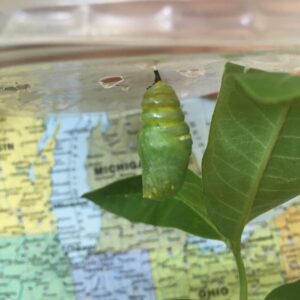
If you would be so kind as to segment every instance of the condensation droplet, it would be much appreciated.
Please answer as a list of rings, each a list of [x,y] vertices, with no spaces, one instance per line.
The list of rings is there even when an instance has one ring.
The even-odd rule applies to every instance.
[[[66,101],[62,99],[58,99],[54,104],[54,109],[58,111],[63,111],[67,109],[69,105],[70,104]]]
[[[156,70],[157,72],[158,68],[158,65],[156,63],[152,65],[153,70]]]
[[[121,90],[125,92],[128,92],[130,88],[131,87],[127,85],[123,85],[122,87],[121,85]]]
[[[115,87],[117,85],[118,85],[124,81],[124,80],[123,76],[106,76],[108,77],[104,77],[100,79],[99,78],[99,83],[102,87],[107,89]]]
[[[244,27],[248,27],[252,25],[254,20],[253,15],[248,13],[249,14],[242,14],[240,17],[240,24]]]
[[[158,64],[159,66],[159,61],[157,60],[153,60],[153,61],[137,63],[136,62],[135,67],[136,67],[141,70],[147,70],[156,69],[158,68],[159,70]]]
[[[205,70],[203,69],[196,68],[192,68],[190,69],[185,69],[177,70],[178,73],[183,76],[189,78],[196,78],[200,76],[203,76],[205,74]]]
[[[136,63],[135,66],[140,69],[143,70],[149,68],[149,64],[145,63]]]

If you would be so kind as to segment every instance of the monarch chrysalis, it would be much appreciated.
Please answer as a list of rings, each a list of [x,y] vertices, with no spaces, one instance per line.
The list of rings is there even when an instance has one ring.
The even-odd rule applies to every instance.
[[[143,197],[153,199],[161,199],[175,194],[181,187],[184,181],[190,157],[192,145],[192,141],[189,128],[184,119],[184,115],[181,109],[179,100],[175,92],[172,87],[161,80],[158,71],[155,71],[155,81],[153,85],[147,89],[142,102],[142,118],[144,125],[139,133],[138,140],[138,150],[142,165]]]

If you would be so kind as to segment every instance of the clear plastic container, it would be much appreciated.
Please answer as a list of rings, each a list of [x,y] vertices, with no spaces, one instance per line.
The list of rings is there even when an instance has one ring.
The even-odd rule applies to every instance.
[[[173,86],[180,97],[194,140],[191,167],[199,172],[202,157],[207,141],[210,122],[221,80],[224,64],[228,61],[272,71],[300,72],[300,4],[298,0],[209,0],[137,1],[107,0],[2,0],[0,6],[0,250],[0,299],[63,300],[75,299],[128,300],[205,299],[209,296],[221,300],[237,300],[238,288],[236,268],[230,253],[221,242],[201,239],[174,229],[134,224],[103,211],[80,196],[84,193],[125,177],[141,173],[137,152],[136,135],[141,126],[140,103],[145,90],[153,81],[153,66],[158,68],[164,80]],[[250,300],[260,300],[276,286],[299,277],[299,211],[299,199],[286,206],[278,208],[247,226],[243,240],[246,246],[243,252],[249,276]]]
[[[236,0],[196,1],[187,0],[159,1],[41,1],[14,1],[1,1],[0,12],[0,110],[11,113],[24,112],[46,113],[50,112],[109,111],[137,107],[144,89],[152,79],[151,68],[157,66],[182,97],[199,95],[214,92],[218,89],[224,63],[229,60],[236,61],[271,70],[296,71],[300,68],[298,55],[300,6],[297,0],[281,1],[240,1]],[[123,78],[123,83],[108,90],[99,84],[99,79],[118,75]]]

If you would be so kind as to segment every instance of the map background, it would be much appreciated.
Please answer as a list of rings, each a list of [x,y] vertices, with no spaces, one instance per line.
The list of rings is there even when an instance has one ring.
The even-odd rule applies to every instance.
[[[222,243],[189,235],[175,229],[161,228],[140,224],[134,224],[100,209],[89,201],[80,197],[84,193],[124,177],[140,173],[139,160],[136,151],[136,135],[141,124],[138,110],[119,113],[103,113],[68,115],[51,115],[46,120],[27,117],[9,117],[0,119],[0,198],[0,300],[80,299],[102,299],[106,300],[133,299],[237,299],[238,292],[236,268],[231,254]],[[263,299],[267,292],[277,285],[293,280],[300,276],[299,257],[300,242],[298,229],[300,224],[299,201],[296,199],[255,220],[247,227],[243,236],[244,247],[243,251],[249,279],[250,299]],[[208,99],[194,98],[184,101],[183,106],[193,137],[193,165],[200,163],[207,140],[210,121],[215,102]]]

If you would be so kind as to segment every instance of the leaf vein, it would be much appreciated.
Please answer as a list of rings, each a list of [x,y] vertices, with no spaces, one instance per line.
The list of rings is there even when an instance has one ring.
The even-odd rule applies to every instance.
[[[259,185],[260,185],[264,175],[266,171],[266,169],[274,151],[275,147],[275,146],[283,128],[291,108],[291,104],[289,104],[283,110],[277,122],[277,127],[270,139],[269,146],[267,150],[263,156],[260,164],[260,168],[255,178],[257,178],[256,179],[253,184],[252,191],[252,195],[250,195],[249,199],[250,199],[249,203],[247,216],[246,220],[248,220],[251,214],[251,210],[256,206],[255,204],[255,200],[257,195],[259,191]]]
[[[300,139],[300,136],[288,135],[284,135],[280,136],[280,138],[284,138],[285,140],[285,138],[290,139]]]
[[[213,214],[214,214],[219,216],[223,219],[227,220],[233,223],[236,223],[236,219],[231,218],[222,214],[215,210],[214,209]]]
[[[231,150],[232,149],[243,158],[250,163],[256,168],[258,169],[259,166],[255,163],[256,162],[248,158],[243,152],[239,150],[239,148],[225,138],[224,138],[222,130],[219,130],[219,133],[221,137],[223,142],[225,142],[225,144],[230,146]]]
[[[247,194],[242,191],[238,189],[228,182],[227,181],[218,171],[216,166],[214,165],[216,164],[212,164],[214,168],[216,174],[221,181],[226,185],[233,190],[246,198],[247,198]]]
[[[262,188],[258,191],[261,192],[281,192],[285,190],[282,189],[278,189],[266,188]],[[292,192],[295,191],[299,191],[300,189],[300,188],[292,189],[289,188],[288,191]]]
[[[228,110],[231,117],[234,122],[243,130],[248,133],[250,137],[260,145],[264,150],[266,149],[266,145],[255,136],[245,125],[240,122],[232,112],[230,107],[228,104]]]
[[[273,129],[275,129],[276,125],[275,123],[270,120],[260,108],[258,104],[254,101],[252,103],[254,104],[257,109],[257,110],[266,121],[270,124]]]
[[[238,172],[240,174],[244,176],[249,177],[249,174],[247,173],[242,172],[241,170],[235,167],[220,156],[214,153],[213,156],[214,157],[221,161],[227,166],[233,170]]]
[[[273,155],[273,158],[283,159],[292,160],[300,160],[300,157],[290,156],[282,155],[276,154],[278,155]]]
[[[244,213],[233,206],[224,201],[219,198],[215,199],[217,200],[217,202],[221,203],[225,206],[232,210],[240,215],[241,215]]]
[[[269,174],[266,174],[265,176],[266,178],[277,179],[287,183],[295,181],[300,180],[300,177],[297,177],[285,178],[281,176],[277,176]]]

